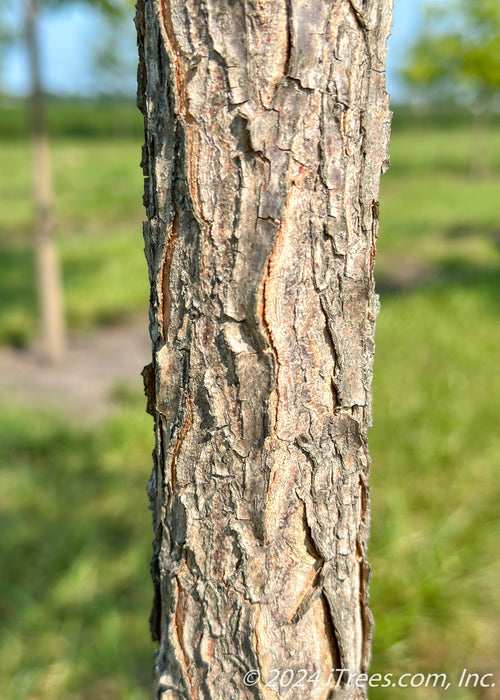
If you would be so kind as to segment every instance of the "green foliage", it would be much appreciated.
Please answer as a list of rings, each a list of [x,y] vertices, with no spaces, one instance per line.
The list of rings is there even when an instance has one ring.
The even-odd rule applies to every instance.
[[[54,10],[76,3],[88,5],[103,13],[113,16],[118,16],[131,7],[133,3],[129,0],[37,0],[40,9],[45,10]]]
[[[424,27],[410,51],[402,73],[407,82],[428,92],[434,97],[445,97],[462,95],[473,100],[489,98],[500,90],[500,2],[496,0],[452,0],[444,4],[430,4],[426,5]]]

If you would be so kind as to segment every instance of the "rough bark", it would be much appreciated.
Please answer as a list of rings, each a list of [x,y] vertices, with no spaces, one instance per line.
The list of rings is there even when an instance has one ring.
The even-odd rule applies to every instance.
[[[150,629],[160,644],[155,663],[157,698],[275,698],[291,691],[267,686],[272,669],[320,671],[320,681],[294,690],[302,698],[366,698],[366,689],[344,681],[327,686],[331,668],[363,673],[369,665],[372,623],[368,603],[369,568],[366,558],[369,516],[367,429],[371,420],[371,382],[377,297],[374,292],[373,269],[378,222],[379,177],[386,164],[390,116],[384,76],[386,45],[391,19],[392,0],[139,0],[136,19],[140,50],[138,101],[145,118],[145,248],[151,284],[150,328],[154,360],[144,373],[150,411],[155,417],[154,467],[149,486],[155,535],[152,569],[155,593]],[[261,671],[261,683],[247,687],[243,676],[250,668]]]

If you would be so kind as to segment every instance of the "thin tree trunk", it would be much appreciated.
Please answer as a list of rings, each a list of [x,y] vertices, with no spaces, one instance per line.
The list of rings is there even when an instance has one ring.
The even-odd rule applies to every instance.
[[[140,58],[138,99],[145,118],[145,248],[151,284],[150,329],[154,347],[153,362],[144,372],[149,408],[155,417],[154,469],[149,486],[156,535],[152,568],[156,596],[151,621],[152,635],[160,644],[156,661],[157,698],[273,698],[284,695],[291,675],[299,698],[366,698],[366,687],[331,673],[332,668],[364,673],[369,665],[372,624],[368,603],[369,568],[366,558],[369,518],[367,429],[371,420],[371,384],[377,299],[372,278],[378,222],[379,177],[386,164],[390,117],[384,75],[386,43],[391,21],[392,0],[139,0],[137,14]],[[245,676],[254,668],[262,680],[251,686]],[[276,669],[289,672],[270,687]]]
[[[40,54],[37,27],[39,10],[37,0],[27,0],[25,21],[31,80],[31,129],[34,194],[35,204],[35,251],[37,267],[39,310],[40,308],[42,353],[45,360],[54,363],[61,362],[65,353],[65,331],[61,274],[57,249],[53,238],[52,201],[52,178],[48,137],[45,114],[45,104],[41,81]]]
[[[478,97],[472,108],[472,122],[471,135],[470,158],[470,171],[472,176],[482,178],[487,177],[491,172],[488,133],[490,118],[492,110],[491,99],[487,96],[483,95]]]

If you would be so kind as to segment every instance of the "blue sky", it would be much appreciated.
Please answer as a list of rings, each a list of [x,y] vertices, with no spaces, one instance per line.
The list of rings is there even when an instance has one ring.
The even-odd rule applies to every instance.
[[[394,99],[403,99],[405,94],[404,89],[398,78],[398,70],[402,63],[406,50],[412,43],[421,25],[422,15],[422,10],[425,0],[395,0],[394,4],[393,19],[393,28],[391,36],[388,43],[388,60],[387,64],[388,88],[391,95]]]
[[[74,4],[56,12],[46,13],[41,24],[41,40],[43,55],[43,68],[46,88],[51,92],[66,94],[92,94],[94,87],[91,70],[92,50],[99,42],[100,25],[94,13],[84,6]],[[389,42],[388,77],[389,92],[395,100],[404,98],[404,90],[397,79],[397,73],[406,48],[411,43],[420,23],[420,11],[424,0],[395,0],[393,32]],[[20,48],[9,52],[4,62],[2,84],[7,91],[19,94],[25,93],[28,87],[25,56]],[[14,26],[20,22],[20,11],[23,3],[13,2],[8,13],[8,21]],[[135,51],[135,30],[130,22],[130,35],[126,39],[129,55],[133,55]],[[134,92],[135,74],[130,78],[130,93]]]

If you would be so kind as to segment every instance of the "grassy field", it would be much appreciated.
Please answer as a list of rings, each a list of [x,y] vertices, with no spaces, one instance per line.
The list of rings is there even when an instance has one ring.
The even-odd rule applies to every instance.
[[[372,608],[376,619],[373,673],[449,672],[451,681],[463,671],[496,672],[499,685],[500,607],[499,431],[500,383],[497,360],[500,343],[500,217],[497,204],[500,187],[500,125],[493,125],[489,135],[490,175],[480,179],[470,174],[471,132],[466,119],[421,119],[396,113],[391,149],[392,168],[382,181],[381,228],[376,273],[383,306],[378,320],[375,377],[375,426],[371,433],[373,522],[370,556],[373,571]],[[123,388],[118,410],[95,431],[82,430],[57,417],[24,410],[0,415],[0,507],[3,538],[0,678],[1,696],[7,700],[103,699],[132,700],[147,698],[152,650],[146,627],[151,595],[148,568],[151,534],[144,487],[149,474],[152,433],[142,397]],[[63,261],[68,317],[74,330],[125,318],[147,305],[147,283],[141,236],[140,118],[131,111],[115,119],[126,127],[110,129],[112,108],[83,114],[75,106],[67,123],[56,105],[52,117],[56,130],[53,141],[58,232]],[[9,112],[0,128],[4,166],[0,173],[0,342],[29,343],[37,330],[29,236],[32,215],[29,206],[29,152],[22,136],[22,123]],[[390,688],[371,692],[372,699],[442,698],[442,690]],[[453,700],[474,700],[479,694],[452,688],[445,695]]]
[[[142,174],[139,167],[141,155],[141,117],[134,105],[93,107],[86,105],[78,111],[78,105],[60,106],[55,104],[49,114],[52,127],[51,156],[54,174],[56,234],[62,259],[67,319],[70,328],[87,328],[99,323],[118,321],[146,307],[148,297],[148,284],[142,252],[141,223],[143,218],[142,197]],[[0,170],[0,190],[3,204],[0,215],[0,343],[28,344],[37,333],[33,256],[30,241],[34,214],[30,202],[31,185],[30,150],[26,135],[24,112],[18,108],[3,109],[0,118],[0,140],[3,166]],[[117,126],[112,130],[113,114]],[[5,133],[10,125],[12,137]]]
[[[151,597],[149,571],[151,528],[144,485],[148,477],[151,430],[150,418],[144,415],[142,396],[124,396],[120,408],[97,431],[79,430],[65,423],[60,417],[20,411],[1,414],[0,437],[0,504],[2,532],[0,626],[0,686],[3,700],[57,700],[145,700],[149,695],[153,649],[147,628]]]
[[[371,433],[373,522],[370,558],[373,566],[372,605],[376,620],[373,671],[416,672],[447,671],[453,679],[465,668],[483,673],[496,672],[500,684],[498,653],[500,646],[500,539],[499,498],[500,436],[497,425],[500,408],[500,379],[497,354],[500,347],[500,216],[497,205],[500,188],[500,126],[493,127],[489,135],[490,176],[479,179],[470,172],[472,134],[467,125],[407,124],[396,115],[391,148],[392,168],[383,179],[381,195],[381,229],[376,272],[381,295],[382,309],[377,325],[377,344],[374,382],[375,426]],[[441,698],[440,691],[389,689],[371,697]],[[446,697],[470,699],[479,695],[450,688]]]

